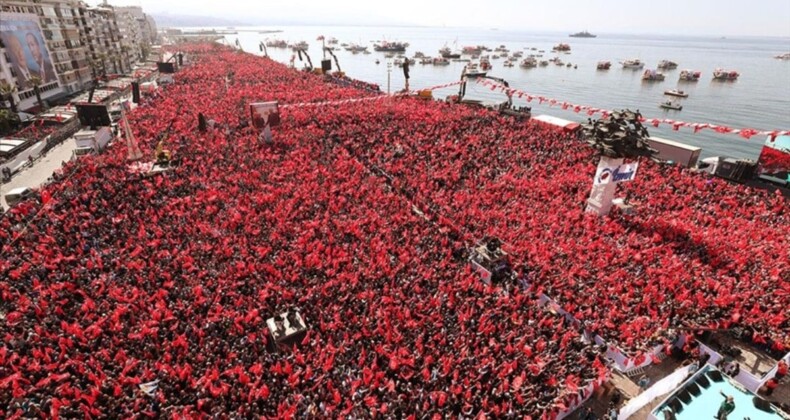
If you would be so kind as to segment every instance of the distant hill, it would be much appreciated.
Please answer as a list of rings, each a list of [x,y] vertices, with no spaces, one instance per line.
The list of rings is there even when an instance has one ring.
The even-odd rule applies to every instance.
[[[152,14],[158,27],[216,27],[239,26],[251,26],[256,24],[239,20],[204,16],[177,15],[165,14]]]

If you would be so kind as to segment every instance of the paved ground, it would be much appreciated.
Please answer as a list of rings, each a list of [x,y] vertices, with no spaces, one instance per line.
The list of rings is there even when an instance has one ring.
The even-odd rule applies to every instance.
[[[63,162],[69,161],[72,155],[72,151],[76,148],[76,143],[73,138],[69,138],[48,152],[47,155],[40,158],[31,166],[14,175],[10,182],[0,185],[0,205],[7,211],[8,207],[5,201],[5,193],[19,187],[23,187],[34,188],[38,187],[47,181],[57,169],[61,167]]]

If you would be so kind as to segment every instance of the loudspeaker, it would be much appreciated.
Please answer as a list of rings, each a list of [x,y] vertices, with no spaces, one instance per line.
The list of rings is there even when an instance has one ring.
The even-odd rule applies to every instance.
[[[139,82],[133,82],[131,83],[132,89],[132,101],[137,104],[141,103],[140,102],[140,87]]]
[[[183,53],[178,53],[177,57],[178,59],[178,65],[179,67],[183,66]]]
[[[173,63],[171,62],[157,62],[157,68],[160,73],[165,74],[171,74],[175,73],[175,67]]]
[[[331,60],[327,59],[321,61],[321,68],[324,73],[326,73],[332,70],[332,64]]]
[[[753,399],[753,403],[755,407],[756,408],[763,411],[770,413],[774,413],[774,411],[771,406],[770,403],[763,399],[756,396]]]

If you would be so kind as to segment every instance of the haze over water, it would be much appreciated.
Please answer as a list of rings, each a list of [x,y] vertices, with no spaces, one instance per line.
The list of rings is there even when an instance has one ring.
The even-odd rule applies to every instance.
[[[321,66],[321,42],[315,39],[320,35],[337,38],[342,43],[355,43],[369,47],[371,55],[353,54],[340,48],[335,51],[343,71],[350,77],[379,84],[385,92],[387,88],[387,60],[382,53],[373,52],[371,41],[383,39],[410,42],[406,55],[412,58],[418,50],[429,56],[438,56],[438,49],[446,45],[459,48],[469,45],[484,45],[492,49],[504,44],[512,53],[521,50],[527,57],[531,47],[546,51],[540,61],[555,57],[550,48],[560,42],[570,43],[572,54],[558,54],[564,62],[578,65],[577,69],[553,65],[529,69],[503,67],[504,59],[492,60],[493,68],[488,75],[504,78],[514,88],[561,101],[607,109],[639,109],[646,118],[669,118],[683,121],[726,125],[735,128],[753,128],[761,130],[790,129],[790,61],[772,58],[777,54],[790,52],[790,38],[732,38],[644,35],[597,34],[597,38],[569,38],[567,33],[539,33],[477,29],[393,27],[287,26],[282,27],[240,27],[236,29],[283,30],[275,34],[244,32],[225,36],[232,44],[238,38],[245,51],[259,54],[259,42],[268,39],[282,39],[290,42],[307,41],[310,45],[309,53],[315,66]],[[671,126],[663,125],[659,128],[648,127],[651,135],[677,140],[702,147],[704,156],[722,155],[756,159],[765,138],[757,135],[748,141],[737,135],[721,135],[706,129],[694,135],[691,129],[672,130]],[[449,66],[413,65],[410,72],[412,88],[428,87],[458,80],[465,63],[453,62]],[[666,80],[662,82],[641,82],[642,70],[624,70],[618,62],[637,57],[646,63],[645,69],[655,68],[660,60],[667,59],[679,64],[678,69],[665,71]],[[531,105],[534,115],[549,114],[575,121],[586,120],[587,114],[563,111],[559,105],[552,106],[516,99],[516,105]],[[683,111],[663,111],[657,104],[668,99],[663,92],[674,87],[690,93],[689,98],[681,100]],[[505,95],[491,92],[482,86],[470,82],[467,97],[502,101]],[[712,81],[712,72],[718,67],[740,71],[741,77],[735,82]],[[702,76],[698,83],[677,82],[681,69],[701,70]],[[270,58],[288,64],[293,53],[290,49],[268,48]],[[394,91],[404,88],[402,69],[393,67],[390,88]],[[610,71],[596,71],[596,63],[602,60],[612,61]],[[443,98],[458,91],[452,88],[434,91],[434,97]],[[297,68],[304,66],[296,59]]]

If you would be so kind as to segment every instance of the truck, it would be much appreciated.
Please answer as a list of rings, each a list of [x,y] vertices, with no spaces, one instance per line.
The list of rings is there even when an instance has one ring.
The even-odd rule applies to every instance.
[[[658,152],[654,157],[663,161],[672,162],[679,165],[690,168],[696,165],[700,156],[701,148],[670,140],[656,137],[649,137],[647,140],[651,148],[656,149]]]
[[[74,137],[76,141],[76,147],[73,153],[75,157],[81,156],[87,154],[97,154],[103,151],[112,138],[113,137],[112,132],[110,127],[104,126],[103,127],[99,127],[95,130],[85,129],[81,130],[74,134]]]

